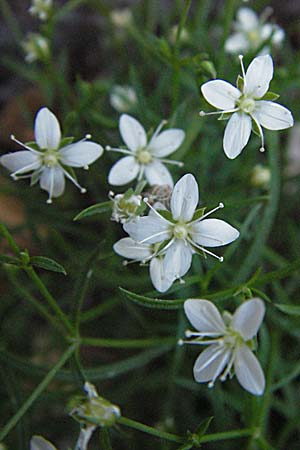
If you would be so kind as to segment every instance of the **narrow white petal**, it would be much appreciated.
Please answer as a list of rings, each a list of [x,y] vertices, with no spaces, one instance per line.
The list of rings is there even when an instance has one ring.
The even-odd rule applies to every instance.
[[[263,55],[257,57],[253,59],[248,68],[246,74],[244,91],[246,95],[248,95],[254,98],[260,98],[267,92],[269,88],[269,84],[273,76],[273,61],[271,55]]]
[[[226,330],[226,326],[225,325],[221,315],[215,305],[211,302],[207,300],[201,299],[189,299],[185,301],[184,306],[185,313],[187,317],[195,329],[202,333],[207,333],[211,336],[214,335],[216,336],[224,334]]]
[[[232,35],[226,40],[225,44],[225,48],[226,52],[234,54],[242,53],[246,52],[249,48],[249,42],[246,38],[244,33],[240,32],[237,32]]]
[[[205,219],[203,220],[192,224],[192,231],[191,236],[193,240],[198,244],[205,247],[216,247],[226,245],[232,242],[238,238],[239,234],[238,230],[233,227],[226,222],[222,220],[216,219]]]
[[[251,117],[245,114],[236,112],[232,115],[227,124],[225,130],[223,141],[224,152],[228,158],[232,159],[236,158],[247,144],[250,137],[252,124],[251,123]]]
[[[189,222],[193,216],[199,201],[199,192],[197,182],[192,174],[185,174],[175,185],[172,193],[171,200],[171,209],[174,220],[180,220],[184,222]]]
[[[263,371],[259,362],[256,357],[249,348],[249,347],[245,345],[240,345],[235,351],[234,368],[236,376],[239,382],[243,388],[252,394],[259,396],[263,394],[265,387],[265,379]]]
[[[285,37],[285,33],[283,29],[276,25],[272,28],[276,30],[275,31],[272,37],[272,44],[277,45],[281,43],[284,39]]]
[[[169,171],[165,166],[165,165],[158,161],[159,160],[154,160],[154,161],[145,166],[145,176],[149,184],[153,186],[154,185],[168,185],[173,188],[173,182],[172,177]]]
[[[138,174],[141,166],[137,163],[136,159],[132,156],[127,156],[122,158],[114,164],[110,170],[108,177],[108,182],[113,185],[118,186],[124,185],[130,182],[136,178]]]
[[[6,168],[12,172],[18,172],[19,174],[24,173],[35,170],[41,166],[41,161],[40,156],[36,154],[26,150],[6,154],[0,157],[0,163]]]
[[[103,152],[103,147],[93,142],[85,142],[78,142],[67,146],[59,150],[60,161],[64,164],[71,167],[83,167],[91,164],[95,161],[101,156]]]
[[[151,139],[147,147],[152,154],[157,157],[164,157],[172,153],[180,147],[185,137],[185,132],[180,129],[170,129],[164,131]]]
[[[246,301],[239,306],[235,312],[232,318],[231,323],[231,327],[235,330],[242,336],[245,341],[252,339],[257,333],[260,327],[264,317],[265,311],[265,307],[264,303],[261,299],[257,298],[253,298]]]
[[[174,280],[172,279],[167,278],[164,268],[164,259],[162,258],[153,258],[150,263],[150,275],[153,285],[157,291],[162,292],[166,292],[171,286]]]
[[[175,280],[185,275],[189,269],[191,265],[192,259],[192,250],[189,245],[182,240],[176,239],[172,245],[169,248],[166,253],[164,260],[165,273],[167,278]]]
[[[56,446],[55,448],[51,443],[40,436],[33,436],[31,440],[30,441],[30,450],[56,450]]]
[[[152,253],[151,245],[145,244],[140,244],[136,242],[132,239],[128,237],[121,239],[114,244],[113,248],[116,253],[125,258],[131,259],[135,259],[139,261],[143,261],[151,256],[153,252]]]
[[[218,345],[211,345],[201,353],[196,360],[193,369],[194,377],[197,382],[207,382],[215,380],[222,372],[228,361],[230,356],[230,352],[225,347]]]
[[[59,147],[61,136],[60,126],[58,121],[55,115],[47,108],[43,108],[38,111],[35,121],[35,130],[34,130],[36,142],[41,149],[56,149]]]
[[[225,81],[217,79],[217,80],[208,81],[201,86],[201,90],[203,95],[209,104],[217,108],[223,110],[230,110],[234,108],[237,100],[241,95],[241,92],[235,87],[229,83]]]
[[[263,101],[255,101],[255,112],[254,114],[260,124],[265,128],[271,130],[280,130],[288,128],[293,126],[294,120],[292,114],[288,109],[277,103],[261,100]]]
[[[60,196],[64,192],[65,184],[65,180],[64,175],[62,169],[58,167],[54,167],[50,168],[45,167],[42,172],[40,179],[40,187],[45,190],[49,193],[50,198],[54,198]]]
[[[148,216],[138,217],[127,223],[123,225],[124,230],[127,232],[134,241],[143,243],[148,244],[158,243],[171,238],[171,233],[170,226],[169,222],[160,217],[150,215],[152,216]]]
[[[240,29],[244,31],[244,32],[251,31],[259,26],[259,20],[257,14],[251,9],[246,7],[242,7],[241,9],[240,7],[237,13],[237,21],[238,19]]]
[[[130,150],[134,151],[133,152],[146,146],[147,142],[147,138],[145,130],[142,126],[136,119],[129,115],[125,114],[121,115],[119,125],[120,133],[124,142]]]

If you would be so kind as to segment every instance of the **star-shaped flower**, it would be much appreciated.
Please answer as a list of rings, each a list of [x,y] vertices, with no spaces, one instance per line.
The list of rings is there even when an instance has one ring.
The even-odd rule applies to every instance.
[[[86,189],[82,188],[77,181],[72,169],[74,167],[82,167],[86,168],[103,154],[103,149],[100,145],[93,142],[87,142],[85,139],[71,144],[72,138],[68,138],[62,139],[59,122],[53,113],[47,108],[43,108],[38,111],[35,121],[35,143],[23,144],[12,136],[12,139],[27,150],[19,151],[3,155],[0,159],[0,163],[12,172],[11,176],[15,179],[24,178],[31,178],[31,186],[39,181],[41,189],[45,190],[50,194],[46,203],[52,203],[52,198],[59,197],[64,192],[65,186],[65,177],[69,179],[79,188],[82,193],[86,192]],[[86,139],[91,136],[87,135]]]
[[[209,346],[198,357],[194,366],[194,377],[197,382],[209,382],[209,387],[212,387],[219,376],[222,382],[229,376],[235,374],[242,387],[254,395],[262,395],[265,388],[265,377],[259,362],[252,351],[254,339],[257,334],[263,320],[265,309],[263,301],[258,298],[253,298],[240,305],[232,316],[228,312],[223,318],[214,304],[208,300],[200,299],[188,299],[184,304],[184,310],[189,320],[197,332],[186,330],[186,337],[193,339],[186,341],[180,340],[178,344],[189,343]]]
[[[132,181],[136,178],[140,181],[144,176],[150,185],[169,185],[173,188],[173,181],[170,173],[163,163],[175,164],[182,167],[182,163],[176,161],[164,159],[164,157],[169,155],[179,148],[183,141],[185,136],[184,130],[178,129],[171,129],[160,132],[162,127],[165,123],[165,120],[160,124],[152,136],[148,143],[147,136],[144,128],[136,119],[129,115],[123,114],[120,118],[119,125],[120,133],[128,149],[106,147],[107,150],[119,152],[128,155],[116,162],[112,167],[109,173],[108,180],[110,184],[118,186],[124,185]]]
[[[212,114],[223,114],[222,118],[227,118],[227,114],[231,115],[226,127],[223,141],[223,145],[226,156],[231,159],[236,158],[247,144],[250,137],[252,127],[261,138],[261,151],[264,151],[264,139],[262,127],[271,130],[281,130],[293,126],[294,122],[292,114],[288,109],[277,103],[268,100],[274,98],[274,94],[268,92],[270,82],[273,76],[273,61],[270,55],[265,55],[254,58],[245,72],[242,60],[242,56],[240,56],[243,78],[239,76],[237,86],[235,87],[229,83],[220,79],[213,80],[206,83],[201,86],[202,94],[209,103],[221,111],[214,113],[199,112],[201,116]]]

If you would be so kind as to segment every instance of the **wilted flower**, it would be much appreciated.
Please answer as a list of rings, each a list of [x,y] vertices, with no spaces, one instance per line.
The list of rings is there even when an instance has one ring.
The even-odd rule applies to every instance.
[[[34,16],[38,17],[40,20],[45,21],[49,18],[50,12],[51,14],[53,4],[52,0],[32,0],[32,4],[29,9],[29,13]]]
[[[36,33],[29,33],[25,41],[22,42],[22,46],[25,53],[25,58],[26,62],[31,63],[35,61],[48,59],[50,51],[49,46],[49,40],[40,34]]]
[[[160,132],[165,122],[164,120],[158,127],[152,136],[149,142],[147,142],[147,136],[143,127],[136,119],[129,115],[121,114],[119,125],[120,133],[128,149],[106,147],[107,150],[119,152],[128,155],[115,163],[109,173],[108,180],[110,184],[120,186],[128,183],[132,181],[136,178],[140,181],[144,175],[150,185],[168,185],[173,186],[173,181],[170,173],[163,163],[182,165],[182,163],[164,158],[178,149],[184,140],[185,134],[183,130],[177,129],[171,129]]]
[[[246,7],[241,7],[237,13],[237,20],[234,24],[235,33],[228,38],[225,43],[225,50],[229,53],[236,54],[259,50],[264,43],[270,40],[270,43],[274,45],[278,45],[283,41],[285,33],[277,24],[265,23],[266,14],[264,13],[259,17],[254,11]],[[269,47],[265,46],[259,54],[264,54],[269,53]]]
[[[35,121],[35,142],[26,144],[21,143],[12,135],[12,139],[26,149],[26,150],[16,152],[3,155],[0,159],[0,163],[12,172],[11,176],[16,180],[20,178],[31,178],[31,186],[39,181],[41,189],[45,190],[50,194],[47,203],[52,203],[52,198],[59,197],[64,192],[65,186],[65,177],[69,179],[79,188],[82,193],[87,191],[78,184],[72,169],[74,167],[82,167],[86,168],[103,154],[103,147],[93,142],[88,142],[84,139],[73,144],[72,142],[73,138],[68,138],[62,139],[59,122],[53,113],[48,108],[43,108],[38,111]],[[91,138],[88,134],[85,138]]]
[[[201,116],[213,114],[221,114],[221,119],[227,119],[229,114],[231,116],[226,126],[223,141],[223,146],[225,153],[228,158],[233,159],[239,155],[248,142],[252,128],[261,137],[261,146],[260,150],[264,152],[264,139],[262,127],[271,130],[281,130],[293,126],[294,121],[291,113],[288,109],[277,103],[272,102],[279,96],[268,91],[270,82],[273,76],[273,61],[270,55],[263,55],[255,58],[249,66],[246,73],[245,72],[241,55],[240,58],[243,77],[238,76],[237,88],[225,81],[219,79],[210,81],[201,86],[202,94],[209,103],[221,111],[214,113],[199,112]]]
[[[265,388],[265,378],[260,364],[252,351],[254,347],[254,339],[257,334],[263,320],[265,309],[263,301],[258,298],[253,298],[240,305],[232,316],[227,311],[223,318],[213,303],[203,299],[188,299],[184,304],[184,310],[189,320],[197,332],[186,330],[186,338],[194,338],[189,341],[180,340],[179,344],[187,343],[209,346],[198,357],[194,366],[194,377],[197,382],[209,382],[209,387],[213,387],[218,376],[222,382],[229,376],[231,377],[235,374],[242,387],[254,395],[262,395]]]
[[[142,214],[146,207],[145,203],[142,200],[142,196],[135,194],[133,190],[129,189],[125,194],[119,194],[115,195],[112,191],[108,194],[113,203],[112,215],[111,219],[117,222],[125,223]]]
[[[58,450],[50,442],[46,440],[41,436],[33,436],[30,441],[30,450]]]
[[[251,175],[251,184],[256,187],[267,188],[268,188],[270,183],[271,177],[271,173],[269,168],[260,164],[257,164],[253,169]]]
[[[110,103],[112,107],[121,113],[130,111],[134,108],[137,103],[137,96],[135,90],[131,86],[127,86],[115,85],[112,89],[110,96]]]

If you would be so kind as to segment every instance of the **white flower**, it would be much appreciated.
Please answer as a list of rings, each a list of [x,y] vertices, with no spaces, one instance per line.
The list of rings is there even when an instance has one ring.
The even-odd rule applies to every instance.
[[[114,164],[109,173],[108,180],[110,184],[118,186],[126,184],[132,181],[136,178],[141,181],[144,175],[150,185],[168,185],[173,186],[173,181],[170,173],[163,163],[182,165],[183,164],[176,161],[163,159],[179,148],[183,141],[185,136],[184,131],[179,129],[171,129],[160,132],[162,127],[165,123],[164,121],[160,124],[154,133],[149,142],[147,142],[147,136],[143,127],[136,119],[129,115],[121,114],[119,125],[120,133],[128,149],[106,147],[107,150],[116,151],[128,155]]]
[[[226,222],[216,219],[206,219],[211,213],[224,206],[221,202],[218,207],[198,218],[196,210],[199,199],[198,185],[192,174],[186,174],[175,185],[171,198],[171,211],[159,211],[152,208],[152,213],[147,216],[138,217],[122,226],[136,244],[160,244],[154,256],[161,255],[165,256],[160,263],[160,270],[165,281],[164,286],[169,286],[176,280],[184,276],[190,268],[193,253],[205,253],[213,256],[222,261],[224,259],[209,251],[204,247],[216,247],[226,245],[238,238],[239,232]],[[165,288],[157,290],[164,292]]]
[[[137,216],[142,214],[146,206],[142,200],[142,196],[138,194],[134,194],[134,190],[130,189],[124,194],[119,194],[115,195],[111,190],[109,196],[113,203],[111,220],[118,222],[125,223],[131,220]]]
[[[253,168],[251,176],[251,184],[256,187],[266,188],[266,190],[269,186],[271,178],[271,172],[269,168],[264,166],[260,164],[258,164]]]
[[[112,107],[121,113],[131,111],[137,103],[137,96],[135,90],[131,86],[127,86],[115,85],[112,89],[110,96],[110,103]]]
[[[281,130],[293,126],[294,121],[291,112],[286,108],[279,104],[263,99],[268,97],[268,91],[270,82],[273,76],[273,61],[270,55],[266,55],[257,57],[252,61],[245,73],[241,54],[240,57],[243,76],[238,78],[238,88],[225,81],[218,79],[207,82],[201,86],[202,94],[209,103],[221,112],[207,114],[224,114],[226,119],[227,114],[232,114],[226,126],[223,142],[224,151],[228,158],[233,159],[238,156],[247,144],[250,137],[252,127],[261,136],[261,151],[264,151],[264,139],[262,127],[271,130]],[[204,116],[206,113],[201,110],[200,115]]]
[[[64,140],[61,139],[61,132],[59,122],[53,113],[48,108],[43,108],[38,111],[35,121],[35,143],[27,145],[23,144],[12,136],[13,140],[23,146],[26,150],[19,151],[3,155],[0,159],[0,163],[12,172],[11,176],[15,179],[31,177],[31,184],[35,184],[38,180],[41,188],[45,190],[50,194],[47,203],[52,203],[52,198],[60,196],[64,192],[65,184],[65,177],[70,179],[83,193],[87,191],[79,185],[71,168],[76,167],[82,167],[86,168],[103,154],[103,147],[93,142],[86,142],[85,139],[77,142],[64,145]],[[87,134],[86,138],[91,137]]]
[[[36,33],[28,33],[26,40],[22,42],[22,46],[25,53],[25,62],[31,63],[35,61],[47,59],[49,56],[50,51],[49,46],[49,40],[40,34]]]
[[[234,28],[236,32],[227,39],[225,43],[225,50],[229,53],[235,54],[244,53],[258,50],[266,41],[270,40],[270,43],[274,45],[278,45],[283,41],[285,34],[282,28],[275,24],[268,23],[264,23],[267,15],[263,13],[260,18],[252,9],[245,7],[241,7],[237,13],[237,22],[234,23]],[[265,54],[269,52],[269,49],[266,45],[259,54]]]
[[[50,442],[46,440],[41,436],[33,436],[30,441],[30,450],[57,450]]]
[[[188,343],[209,346],[198,357],[194,366],[194,377],[197,382],[209,382],[209,387],[213,386],[218,376],[223,382],[228,375],[233,376],[233,370],[242,387],[254,395],[262,395],[265,388],[265,378],[260,364],[252,351],[254,338],[257,334],[265,313],[265,307],[263,301],[258,298],[253,298],[240,305],[233,315],[227,314],[227,321],[223,318],[213,303],[207,300],[199,299],[188,299],[184,304],[185,313],[193,326],[198,332],[187,330],[186,334],[187,338],[195,338],[190,341],[179,340],[179,344]]]
[[[40,20],[44,21],[48,19],[49,15],[51,12],[53,4],[52,0],[32,0],[32,4],[29,9],[29,13],[34,16],[37,16]]]

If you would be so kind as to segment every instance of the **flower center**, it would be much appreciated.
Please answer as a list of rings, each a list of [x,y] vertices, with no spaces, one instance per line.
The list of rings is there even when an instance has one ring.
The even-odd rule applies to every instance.
[[[259,30],[256,29],[256,30],[249,31],[247,35],[249,40],[253,46],[258,46],[261,40],[261,39],[260,35]]]
[[[250,114],[254,111],[255,107],[255,101],[251,98],[246,98],[242,99],[239,106],[241,110],[245,112]]]
[[[137,155],[138,162],[145,165],[151,162],[152,158],[152,156],[149,151],[146,150],[142,150],[138,152]]]
[[[58,161],[58,156],[56,152],[53,152],[49,151],[44,155],[43,159],[44,165],[46,165],[48,167],[53,167],[57,165]]]
[[[188,235],[188,231],[185,225],[179,224],[178,224],[174,226],[173,230],[173,234],[175,238],[180,239],[185,239]]]

